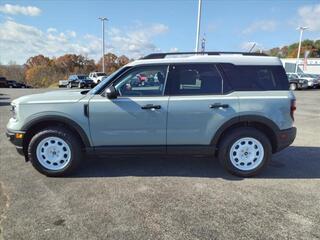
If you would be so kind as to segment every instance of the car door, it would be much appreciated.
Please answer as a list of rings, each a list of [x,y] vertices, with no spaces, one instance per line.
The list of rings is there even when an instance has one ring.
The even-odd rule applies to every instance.
[[[167,139],[168,146],[177,145],[195,145],[199,146],[204,145],[210,145],[212,138],[221,125],[230,119],[236,116],[239,108],[238,101],[238,97],[233,93],[224,95],[223,84],[224,84],[222,76],[217,65],[210,63],[200,64],[192,64],[174,65],[170,67],[168,82],[170,82],[169,93],[170,94],[168,110]],[[171,152],[169,146],[167,151]]]
[[[103,95],[95,95],[90,99],[89,106],[89,118],[92,141],[95,146],[162,146],[165,150],[166,140],[166,132],[167,114],[168,96],[164,96],[164,88],[168,67],[167,65],[156,65],[152,66],[148,66],[134,67],[114,81],[112,84],[120,95],[114,99],[109,99]],[[142,74],[146,75],[148,79],[143,86],[136,83],[136,77]],[[156,85],[147,84],[149,80],[156,81]]]

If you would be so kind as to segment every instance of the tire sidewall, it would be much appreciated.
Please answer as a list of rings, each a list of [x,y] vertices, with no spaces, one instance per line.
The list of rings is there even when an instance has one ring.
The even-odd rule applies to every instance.
[[[48,176],[62,176],[70,174],[78,165],[80,161],[81,157],[81,153],[80,144],[74,136],[73,133],[67,130],[57,129],[46,129],[33,136],[30,142],[28,149],[28,157],[35,169],[39,171],[39,172]],[[44,167],[39,161],[37,157],[37,149],[38,145],[41,141],[48,137],[56,137],[60,138],[65,141],[68,145],[70,149],[71,153],[71,158],[69,162],[63,169],[57,170],[51,170]]]
[[[239,128],[232,131],[223,139],[219,149],[219,153],[218,156],[221,163],[228,171],[235,175],[242,177],[248,177],[256,175],[262,171],[267,165],[270,160],[272,153],[272,148],[269,139],[261,132],[253,128],[245,127],[247,128]],[[240,139],[247,137],[253,138],[259,141],[262,145],[264,152],[264,156],[260,164],[256,168],[247,171],[236,168],[232,163],[230,157],[230,151],[233,144]]]

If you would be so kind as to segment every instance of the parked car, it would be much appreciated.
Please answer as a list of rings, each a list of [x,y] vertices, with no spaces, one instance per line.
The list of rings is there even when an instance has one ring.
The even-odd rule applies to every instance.
[[[112,155],[133,154],[176,154],[217,156],[224,168],[231,173],[243,177],[252,176],[262,171],[267,165],[273,154],[287,147],[295,140],[296,128],[294,127],[295,97],[289,86],[288,80],[279,58],[256,53],[231,53],[207,52],[190,56],[190,53],[178,53],[180,57],[170,58],[165,57],[176,53],[151,54],[142,59],[131,62],[114,73],[107,79],[91,90],[83,91],[57,91],[21,97],[12,101],[12,116],[7,125],[7,135],[10,140],[25,157],[40,172],[48,176],[61,176],[70,174],[80,164],[84,154],[108,157]],[[132,86],[131,81],[138,75],[148,78],[157,75],[160,83],[155,86]]]
[[[4,88],[8,87],[7,83],[7,79],[5,77],[1,77],[0,75],[0,88]]]
[[[29,86],[24,83],[20,82],[16,82],[17,89],[18,88],[30,88],[30,86]]]
[[[103,79],[104,78],[108,75],[107,74],[103,72],[92,72],[89,74],[89,78],[92,79],[95,84],[96,84],[100,83]]]
[[[310,88],[314,88],[318,87],[318,82],[314,77],[313,78],[311,74],[301,73],[299,73],[297,74],[299,78],[304,79],[308,81],[308,87]]]
[[[18,88],[18,85],[16,81],[14,80],[7,80],[7,84],[8,88]]]
[[[76,87],[81,88],[90,88],[94,86],[94,84],[93,80],[89,79],[90,78],[86,75],[70,75],[68,79],[68,83],[67,87],[70,88]]]
[[[64,88],[68,86],[69,82],[68,80],[59,80],[58,83],[58,87],[60,88]]]
[[[307,89],[308,87],[308,80],[304,79],[300,79],[298,76],[294,75],[291,74],[291,75],[288,74],[289,85],[289,89],[293,91],[296,90]]]
[[[314,87],[320,88],[320,75],[318,74],[310,74],[315,80],[315,84],[316,86]]]

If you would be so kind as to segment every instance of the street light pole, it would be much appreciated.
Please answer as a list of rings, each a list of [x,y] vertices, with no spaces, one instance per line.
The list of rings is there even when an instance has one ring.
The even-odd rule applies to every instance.
[[[105,26],[104,22],[109,20],[105,17],[100,17],[97,19],[100,19],[102,23],[102,71],[104,74],[105,70],[104,58],[105,52]]]
[[[301,27],[303,26],[299,27],[298,26],[297,30],[300,30],[300,34],[299,43],[297,56],[295,69],[295,73],[297,73],[299,60],[301,48],[302,37],[304,29],[305,30],[309,28],[307,27]]]
[[[198,11],[197,26],[196,40],[196,44],[195,51],[198,52],[199,52],[199,46],[200,34],[200,30],[201,14],[201,10],[202,0],[198,0]]]

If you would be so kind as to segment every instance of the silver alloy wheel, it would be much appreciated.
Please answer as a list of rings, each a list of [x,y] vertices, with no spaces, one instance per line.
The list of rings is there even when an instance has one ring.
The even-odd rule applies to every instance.
[[[250,137],[246,137],[238,140],[234,143],[230,149],[230,150],[229,154],[232,165],[236,168],[243,171],[248,171],[253,170],[258,167],[261,163],[264,157],[264,149],[261,143],[257,139]]]
[[[37,158],[40,164],[44,167],[50,170],[60,170],[66,167],[70,161],[71,159],[71,151],[69,145],[62,139],[58,137],[48,137],[44,139],[38,144],[36,151]]]

